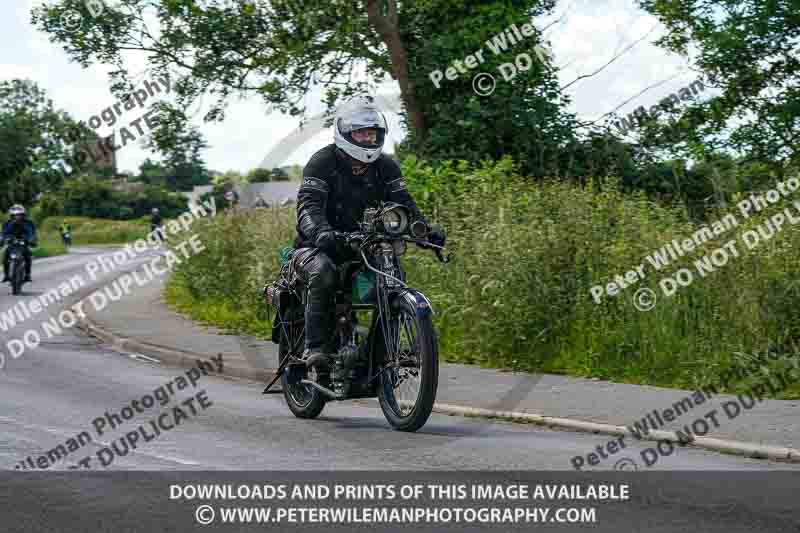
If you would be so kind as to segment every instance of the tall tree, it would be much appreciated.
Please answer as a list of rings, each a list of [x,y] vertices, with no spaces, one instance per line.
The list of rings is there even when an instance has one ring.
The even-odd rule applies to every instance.
[[[255,93],[276,109],[298,115],[304,112],[303,98],[314,84],[323,86],[328,106],[347,96],[368,91],[372,81],[390,77],[398,83],[412,149],[432,158],[461,157],[476,159],[511,154],[523,160],[523,166],[542,169],[541,161],[570,139],[570,119],[559,112],[564,103],[554,74],[532,50],[541,43],[541,31],[531,25],[531,31],[519,40],[519,28],[553,9],[556,0],[512,0],[492,2],[466,2],[459,0],[421,0],[413,2],[390,0],[255,0],[247,2],[178,0],[127,0],[93,18],[85,16],[83,28],[69,32],[64,26],[67,11],[82,8],[80,0],[63,0],[53,5],[34,8],[32,20],[84,66],[99,61],[117,66],[111,79],[118,90],[131,90],[122,55],[137,51],[145,55],[155,76],[170,76],[180,104],[185,107],[201,94],[210,93],[218,98],[205,117],[209,120],[224,118],[224,102],[235,93]],[[515,62],[519,53],[528,53],[533,63],[499,84],[492,97],[482,98],[473,92],[472,81],[477,69],[445,81],[446,87],[436,87],[430,76],[434,70],[442,71],[480,49],[486,61],[481,67],[500,78],[499,66]],[[502,50],[490,51],[489,41],[500,35],[513,36]]]
[[[639,0],[639,5],[660,19],[668,31],[657,43],[668,50],[687,56],[704,76],[704,83],[721,91],[719,96],[676,109],[657,124],[650,124],[645,133],[645,141],[656,147],[665,147],[688,154],[701,161],[708,161],[714,153],[736,153],[751,161],[770,161],[774,170],[780,174],[786,167],[800,162],[800,11],[796,0]]]
[[[197,128],[190,125],[182,111],[162,103],[159,124],[154,130],[148,143],[148,148],[162,155],[163,164],[166,168],[165,183],[166,187],[175,191],[187,191],[198,185],[204,185],[210,183],[211,179],[204,160],[201,153],[208,145],[202,134]]]
[[[4,208],[13,203],[30,203],[39,193],[58,187],[66,176],[78,165],[79,143],[75,141],[86,132],[64,112],[56,110],[52,102],[37,84],[29,80],[14,79],[9,81],[0,82],[0,190],[0,207]]]

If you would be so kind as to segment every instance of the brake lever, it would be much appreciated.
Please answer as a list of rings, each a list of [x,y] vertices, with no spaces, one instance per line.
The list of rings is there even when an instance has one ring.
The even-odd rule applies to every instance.
[[[424,249],[428,249],[433,251],[438,259],[441,263],[446,264],[450,262],[452,254],[449,253],[446,255],[443,254],[444,247],[433,244],[429,242],[417,242],[418,245]]]

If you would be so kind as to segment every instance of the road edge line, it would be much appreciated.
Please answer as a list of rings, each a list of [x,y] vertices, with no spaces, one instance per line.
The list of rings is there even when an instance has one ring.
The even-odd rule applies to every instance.
[[[647,435],[636,437],[627,427],[574,419],[522,412],[496,411],[480,408],[436,403],[433,410],[442,414],[499,419],[520,423],[531,423],[547,427],[567,429],[576,431],[617,436],[633,436],[636,440],[649,441],[668,441],[691,447],[757,459],[766,459],[785,462],[800,463],[800,450],[787,447],[708,437],[696,436],[693,441],[687,443],[685,438],[680,438],[674,431],[654,430]]]

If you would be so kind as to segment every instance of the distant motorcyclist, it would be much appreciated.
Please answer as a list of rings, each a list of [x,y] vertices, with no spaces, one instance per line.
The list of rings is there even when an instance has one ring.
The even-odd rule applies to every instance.
[[[158,208],[153,208],[151,212],[151,232],[155,232],[158,239],[162,242],[166,241],[165,240],[163,229],[162,217],[161,216]]]
[[[59,227],[59,231],[61,235],[64,245],[67,246],[71,245],[71,228],[69,224],[64,220]]]
[[[26,245],[22,250],[25,261],[25,282],[31,282],[31,268],[32,260],[31,247],[37,246],[37,231],[34,223],[26,218],[26,213],[25,209],[22,205],[16,204],[9,209],[9,220],[4,223],[2,233],[2,237],[0,237],[0,246],[12,239],[21,239],[25,241]],[[6,247],[3,258],[4,276],[2,282],[9,282],[9,260],[8,247]]]
[[[366,207],[376,206],[382,201],[390,201],[404,205],[411,211],[414,218],[425,220],[408,191],[398,164],[382,151],[387,130],[385,118],[376,106],[367,100],[360,98],[349,102],[340,108],[334,122],[334,142],[315,153],[304,169],[302,183],[298,193],[296,250],[292,257],[292,266],[303,284],[309,289],[305,316],[305,347],[304,358],[308,366],[324,373],[331,365],[330,349],[327,345],[333,328],[334,305],[332,300],[337,286],[337,266],[352,257],[353,251],[345,248],[334,232],[358,231]],[[445,243],[445,235],[436,229],[429,236],[429,241],[440,246]]]

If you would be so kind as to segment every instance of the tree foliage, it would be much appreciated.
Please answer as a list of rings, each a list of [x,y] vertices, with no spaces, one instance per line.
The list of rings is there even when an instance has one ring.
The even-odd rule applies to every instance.
[[[445,70],[451,63],[483,48],[486,63],[480,67],[500,79],[499,64],[514,61],[519,53],[531,53],[541,42],[540,30],[501,53],[490,52],[485,42],[515,25],[519,26],[553,10],[555,0],[517,0],[501,2],[463,2],[459,0],[427,0],[409,3],[395,0],[256,0],[246,3],[185,0],[122,0],[118,8],[86,20],[83,28],[70,32],[64,30],[62,17],[67,10],[81,8],[77,0],[62,0],[55,4],[34,9],[34,22],[81,64],[105,63],[118,66],[111,78],[117,88],[130,87],[123,55],[135,50],[145,55],[154,76],[171,76],[179,102],[185,106],[204,92],[218,97],[205,119],[223,119],[225,101],[234,94],[258,94],[270,107],[296,115],[304,112],[303,98],[315,84],[322,87],[329,106],[350,95],[370,90],[370,81],[392,78],[397,81],[410,134],[409,149],[431,159],[464,158],[471,161],[508,155],[517,157],[527,172],[543,176],[557,158],[557,152],[573,139],[574,121],[561,111],[565,102],[551,66],[535,58],[532,67],[508,81],[501,79],[491,97],[479,97],[472,89],[472,72],[437,89],[428,77],[432,70]],[[143,21],[156,21],[157,32]],[[166,116],[167,120],[180,121],[179,116]]]
[[[184,196],[154,185],[148,185],[140,190],[128,190],[115,188],[110,182],[98,179],[90,175],[83,175],[66,182],[59,192],[45,194],[40,203],[43,206],[48,206],[48,213],[52,214],[53,206],[58,206],[63,210],[60,214],[71,216],[82,216],[126,220],[149,215],[152,208],[158,207],[164,217],[175,217],[186,210],[187,200]]]
[[[79,165],[79,144],[75,140],[86,134],[65,112],[57,110],[44,91],[36,83],[29,80],[14,79],[0,83],[0,207],[4,210],[13,203],[29,204],[40,192],[58,187],[72,170]]]
[[[800,11],[795,0],[639,0],[640,6],[657,17],[667,27],[667,33],[657,42],[666,49],[691,58],[696,68],[705,78],[704,82],[720,91],[719,96],[675,110],[666,120],[649,128],[646,140],[650,145],[689,155],[703,162],[713,158],[713,153],[734,153],[750,161],[769,162],[779,175],[786,167],[800,162]]]
[[[276,167],[272,169],[268,169],[259,167],[250,170],[247,175],[247,181],[251,183],[267,182],[272,181],[289,181],[289,176],[287,172],[280,167]]]

